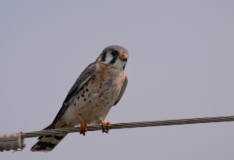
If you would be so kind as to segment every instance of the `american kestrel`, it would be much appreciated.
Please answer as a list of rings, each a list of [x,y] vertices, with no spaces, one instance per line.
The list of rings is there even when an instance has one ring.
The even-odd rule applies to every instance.
[[[43,130],[59,128],[66,128],[73,127],[80,124],[80,134],[86,135],[84,134],[88,129],[86,124],[101,124],[103,127],[103,132],[108,132],[108,126],[110,126],[109,122],[104,122],[107,115],[111,108],[119,102],[123,95],[125,91],[128,81],[128,79],[126,75],[125,68],[129,55],[128,51],[124,48],[116,45],[112,45],[104,49],[100,55],[95,62],[90,64],[81,74],[76,81],[68,93],[63,103],[61,108],[55,118],[53,122],[47,127]],[[31,151],[36,151],[47,152],[53,150],[56,146],[67,134],[60,134],[56,135],[39,136],[38,141],[31,149]],[[105,125],[107,129],[104,128]]]

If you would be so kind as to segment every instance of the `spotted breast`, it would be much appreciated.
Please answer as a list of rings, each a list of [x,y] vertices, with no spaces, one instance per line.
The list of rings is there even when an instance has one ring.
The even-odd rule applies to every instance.
[[[96,65],[97,69],[96,73],[90,77],[90,78],[84,85],[76,94],[70,101],[70,105],[64,115],[64,119],[67,126],[72,126],[77,125],[81,122],[75,117],[79,114],[87,124],[96,124],[100,123],[100,120],[104,120],[109,111],[114,104],[116,102],[122,86],[124,82],[125,76],[126,75],[125,71],[114,68],[102,63],[97,63]]]

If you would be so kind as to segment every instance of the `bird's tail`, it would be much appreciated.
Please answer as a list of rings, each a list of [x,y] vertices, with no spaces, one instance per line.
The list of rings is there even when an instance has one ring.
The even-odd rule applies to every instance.
[[[40,136],[38,139],[39,140],[31,149],[32,152],[48,152],[53,150],[57,145],[67,134],[68,133],[63,134],[53,135]],[[53,128],[49,126],[44,129],[44,130]]]
[[[39,140],[31,149],[32,152],[48,152],[53,150],[57,145],[67,134],[60,134],[56,135],[52,135],[42,136],[37,139]]]

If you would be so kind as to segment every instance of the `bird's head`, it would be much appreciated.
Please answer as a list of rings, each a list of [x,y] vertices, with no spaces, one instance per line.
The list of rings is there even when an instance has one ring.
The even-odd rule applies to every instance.
[[[123,69],[124,71],[127,62],[128,60],[129,55],[128,51],[124,48],[120,46],[115,45],[111,45],[113,46],[106,47],[102,52],[96,61],[102,63],[115,67],[119,69]]]

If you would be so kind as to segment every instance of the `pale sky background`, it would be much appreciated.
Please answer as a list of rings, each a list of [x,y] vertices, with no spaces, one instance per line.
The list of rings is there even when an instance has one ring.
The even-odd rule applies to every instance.
[[[0,134],[40,130],[50,124],[59,110],[66,95],[76,79],[87,65],[94,61],[105,47],[114,44],[123,46],[129,50],[130,56],[126,69],[129,79],[129,84],[123,98],[117,106],[113,107],[106,119],[112,123],[157,120],[234,115],[234,0],[164,1],[149,0],[109,1],[15,1],[0,0],[0,104]],[[30,159],[37,160],[48,159],[55,160],[59,159],[80,160],[108,160],[133,159],[137,160],[148,159],[173,160],[234,160],[234,121],[225,123],[201,124],[192,125],[113,130],[107,135],[100,131],[87,133],[85,137],[75,133],[69,134],[51,153],[34,153],[30,151],[31,146],[36,142],[36,138],[25,139],[26,147],[22,152],[12,153],[12,151],[0,153],[0,160],[21,160]]]

